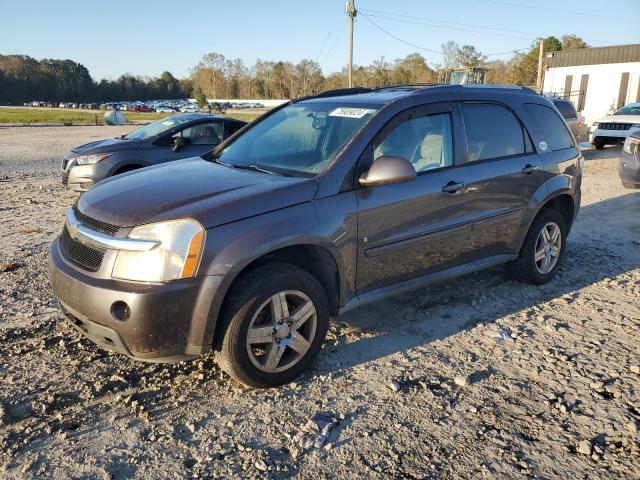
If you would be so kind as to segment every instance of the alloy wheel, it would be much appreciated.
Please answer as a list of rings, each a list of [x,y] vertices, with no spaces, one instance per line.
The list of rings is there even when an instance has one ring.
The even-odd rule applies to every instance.
[[[561,230],[558,224],[554,222],[548,222],[541,230],[536,241],[535,254],[535,263],[537,271],[541,274],[546,275],[552,271],[556,265],[560,256],[562,245],[562,239]]]
[[[309,297],[302,292],[294,290],[279,291],[261,304],[252,318],[246,336],[246,346],[249,357],[254,366],[265,373],[276,373],[284,371],[292,367],[302,359],[310,348],[315,336],[317,325],[317,314],[315,306]]]

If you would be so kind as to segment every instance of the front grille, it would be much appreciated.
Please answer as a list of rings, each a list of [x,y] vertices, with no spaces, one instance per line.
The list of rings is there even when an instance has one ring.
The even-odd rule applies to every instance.
[[[69,175],[67,172],[63,172],[62,175],[62,182],[63,186],[67,186],[68,184]]]
[[[121,228],[118,226],[109,224],[92,218],[85,215],[79,211],[75,204],[72,208],[75,216],[78,221],[84,226],[91,230],[107,234],[112,236]]]
[[[605,123],[600,123],[598,127],[598,128],[606,130],[628,130],[632,127],[632,123],[622,123],[612,122],[609,122]]]
[[[76,240],[71,237],[65,224],[61,237],[61,241],[62,249],[68,259],[77,265],[87,270],[94,272],[99,270],[103,260],[105,250],[95,248],[86,245]]]

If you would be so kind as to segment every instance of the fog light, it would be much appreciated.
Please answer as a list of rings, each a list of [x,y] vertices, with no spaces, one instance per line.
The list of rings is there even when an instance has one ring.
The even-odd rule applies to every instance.
[[[125,302],[121,301],[117,301],[112,304],[111,309],[111,313],[114,318],[119,321],[125,321],[129,319],[131,312],[129,306]]]

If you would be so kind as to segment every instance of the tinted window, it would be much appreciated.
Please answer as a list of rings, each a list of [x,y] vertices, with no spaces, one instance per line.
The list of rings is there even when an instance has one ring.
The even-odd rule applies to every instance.
[[[182,137],[188,140],[190,144],[197,145],[215,145],[221,142],[223,134],[223,126],[222,122],[218,122],[214,123],[208,123],[200,124],[184,129],[181,133]]]
[[[446,113],[419,117],[405,121],[396,126],[374,149],[374,159],[383,156],[392,156],[405,158],[411,162],[417,173],[453,165],[451,122],[450,114]]]
[[[559,111],[563,117],[563,118],[568,119],[576,119],[577,115],[576,110],[570,102],[553,100],[555,106]]]
[[[569,148],[575,146],[572,137],[565,124],[555,111],[549,107],[537,104],[525,104],[524,107],[531,118],[536,129],[540,135],[540,140],[547,144],[547,150],[554,151]]]
[[[493,104],[463,103],[462,109],[467,137],[469,154],[468,161],[474,161],[497,158],[525,153],[525,147],[524,132],[517,118],[505,107]]]

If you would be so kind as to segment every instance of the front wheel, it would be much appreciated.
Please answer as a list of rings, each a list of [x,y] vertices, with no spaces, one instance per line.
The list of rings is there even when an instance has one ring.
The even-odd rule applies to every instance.
[[[509,264],[509,268],[513,277],[519,280],[538,285],[546,283],[554,277],[566,253],[566,225],[564,219],[560,213],[554,210],[544,210],[538,216],[533,223],[526,237],[517,259]]]
[[[309,366],[319,353],[328,329],[329,317],[328,301],[323,287],[312,275],[294,265],[280,263],[261,266],[251,271],[232,288],[222,313],[220,330],[217,335],[215,349],[218,362],[223,370],[236,380],[251,387],[266,388],[288,383],[297,377]]]
[[[596,149],[600,150],[604,149],[605,145],[605,143],[601,140],[594,140],[593,145]]]

